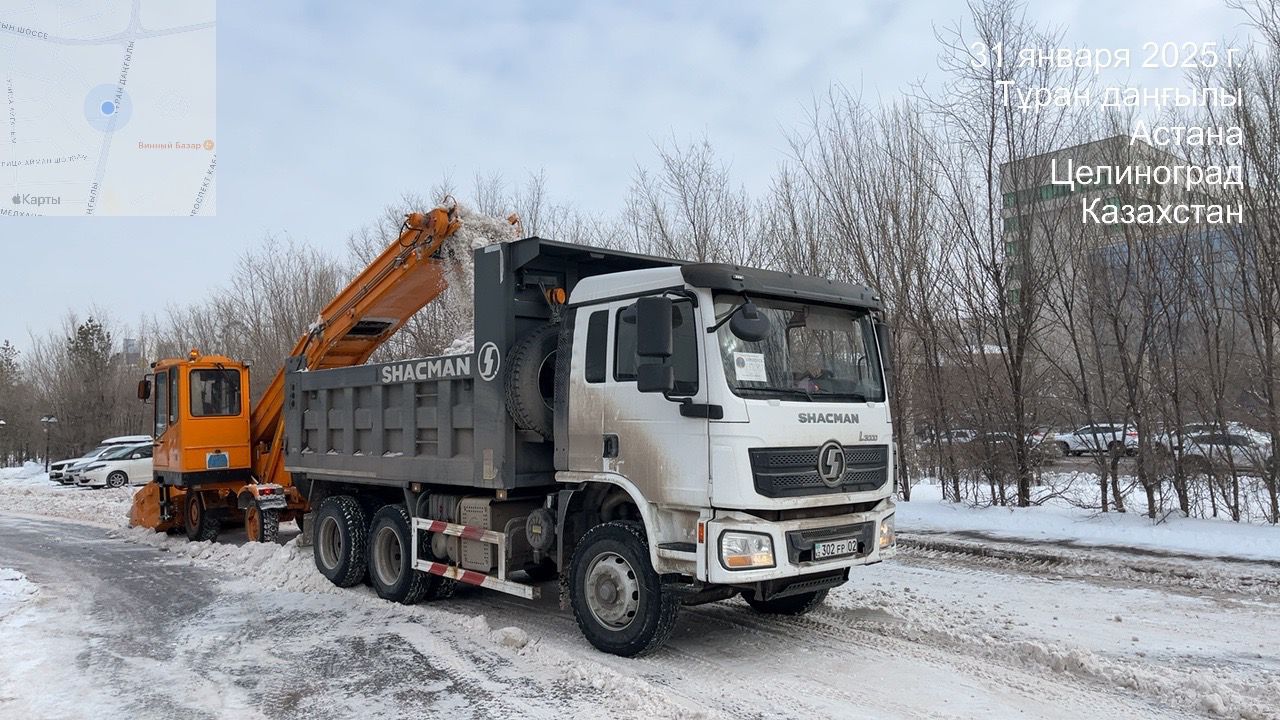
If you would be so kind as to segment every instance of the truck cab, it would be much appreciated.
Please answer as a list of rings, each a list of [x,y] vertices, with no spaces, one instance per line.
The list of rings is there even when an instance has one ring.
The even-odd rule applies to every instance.
[[[605,484],[621,489],[633,501],[648,534],[651,561],[659,574],[677,573],[711,585],[735,586],[765,600],[782,597],[799,585],[808,593],[845,582],[850,567],[879,561],[893,552],[892,435],[883,362],[886,330],[877,320],[881,301],[869,288],[784,273],[717,264],[691,264],[586,278],[577,284],[568,302],[572,315],[572,359],[565,369],[562,423],[566,450],[558,456],[557,481],[581,487]]]

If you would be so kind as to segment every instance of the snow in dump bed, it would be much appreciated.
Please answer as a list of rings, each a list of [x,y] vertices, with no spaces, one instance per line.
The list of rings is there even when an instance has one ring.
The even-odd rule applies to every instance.
[[[454,340],[441,354],[445,356],[452,355],[471,354],[475,351],[474,332],[469,332]]]
[[[462,221],[462,225],[452,239],[455,250],[469,249],[473,250],[499,243],[508,242],[517,239],[518,228],[506,219],[487,215],[474,210],[463,204],[458,204],[456,210],[457,217]],[[463,256],[471,253],[458,253]]]
[[[1175,513],[1159,522],[1148,519],[1137,506],[1124,513],[1101,513],[1075,507],[1057,500],[1030,508],[1000,507],[975,508],[941,500],[941,487],[931,483],[912,487],[912,502],[899,502],[895,523],[900,532],[981,532],[997,537],[1068,542],[1080,545],[1130,547],[1208,557],[1227,556],[1247,559],[1280,560],[1280,527],[1239,523],[1223,519],[1182,518]]]
[[[457,338],[447,347],[437,355],[468,354],[474,352],[474,294],[473,281],[474,265],[473,250],[518,239],[518,227],[501,218],[485,215],[459,203],[455,211],[462,224],[456,234],[445,242],[453,261],[447,274],[447,287],[431,308],[433,324],[441,327],[446,337]]]

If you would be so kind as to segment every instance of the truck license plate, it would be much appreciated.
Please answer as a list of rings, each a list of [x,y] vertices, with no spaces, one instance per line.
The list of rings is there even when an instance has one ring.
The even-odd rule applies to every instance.
[[[813,550],[813,559],[817,560],[848,555],[857,554],[859,542],[857,538],[848,538],[837,540],[815,543]]]

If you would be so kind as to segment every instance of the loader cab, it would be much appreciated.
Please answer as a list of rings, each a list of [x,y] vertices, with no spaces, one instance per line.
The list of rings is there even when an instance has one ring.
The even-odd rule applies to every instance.
[[[248,472],[251,465],[249,434],[249,369],[246,364],[221,355],[202,355],[193,350],[187,358],[169,358],[152,363],[153,372],[139,384],[139,397],[152,400],[153,434],[155,438],[154,469],[157,478],[168,484],[184,486],[196,481],[230,479]]]

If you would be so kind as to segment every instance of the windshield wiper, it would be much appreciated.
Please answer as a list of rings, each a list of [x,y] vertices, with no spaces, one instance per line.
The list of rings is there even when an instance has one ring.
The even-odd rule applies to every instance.
[[[829,392],[819,393],[819,397],[824,398],[835,398],[851,400],[859,402],[867,402],[867,397],[864,393],[849,391],[847,392]]]
[[[786,394],[803,396],[811,402],[815,399],[810,392],[800,388],[786,388],[771,386],[766,387],[738,387],[737,391],[745,391]]]
[[[707,333],[713,333],[717,331],[745,306],[749,299],[744,293],[742,302],[735,306],[723,316],[719,318],[712,326],[707,328]]]

